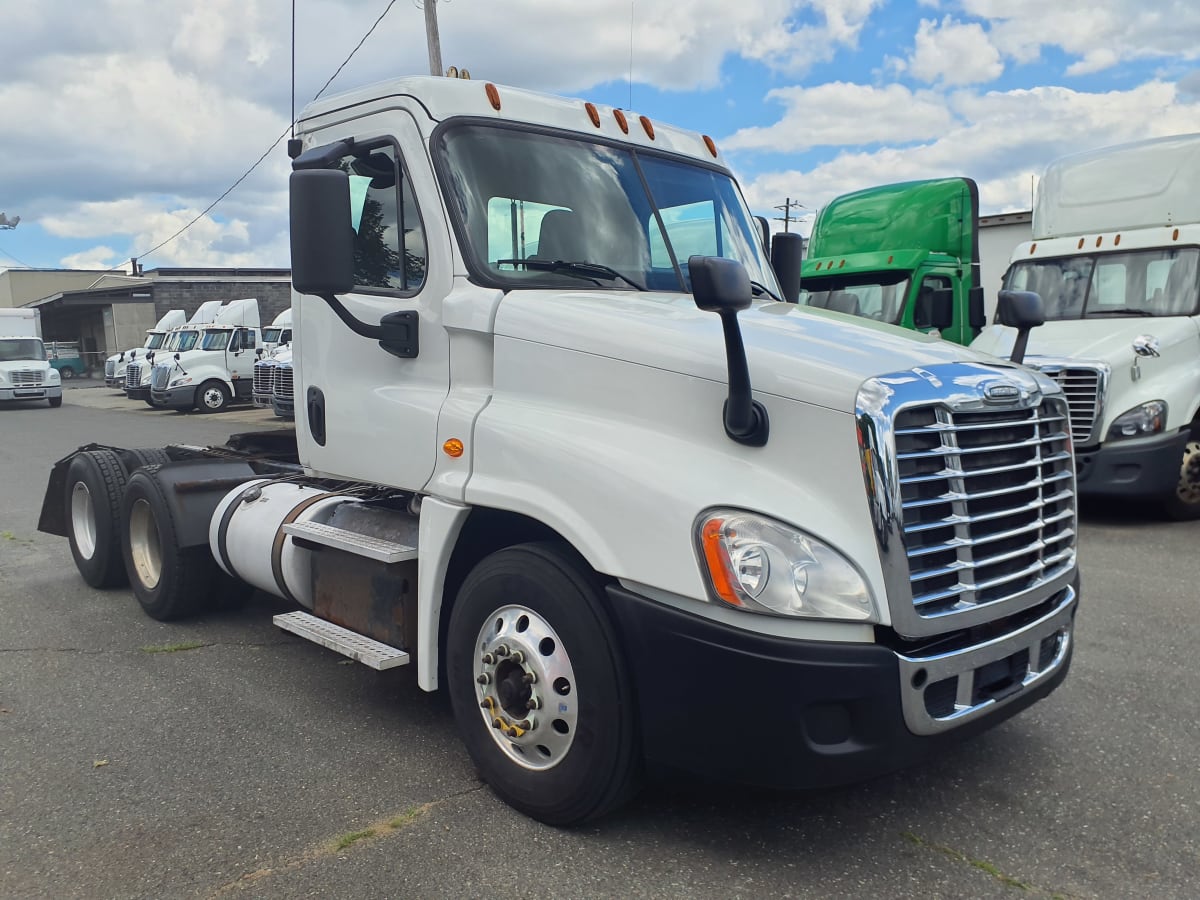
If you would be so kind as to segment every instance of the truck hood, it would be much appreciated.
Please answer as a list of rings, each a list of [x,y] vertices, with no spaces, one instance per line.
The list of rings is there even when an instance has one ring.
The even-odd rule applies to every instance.
[[[933,337],[857,317],[785,303],[757,302],[738,316],[755,392],[810,402],[840,411],[853,412],[859,387],[870,376],[957,361],[998,364],[993,358]],[[612,291],[586,292],[511,291],[500,303],[494,327],[496,335],[617,359],[723,383],[728,380],[722,328],[718,315],[698,310],[690,294]]]
[[[1133,358],[1132,341],[1139,336],[1147,335],[1157,338],[1162,352],[1182,342],[1195,341],[1200,331],[1196,320],[1188,317],[1133,317],[1119,318],[1056,320],[1047,322],[1030,333],[1027,356],[1103,361],[1115,366],[1128,364]],[[970,348],[1008,358],[1015,340],[1016,330],[1007,326],[993,325],[985,328]]]
[[[26,359],[28,360],[18,360],[0,361],[0,372],[8,373],[15,371],[26,371],[33,370],[44,371],[53,367],[48,360]]]

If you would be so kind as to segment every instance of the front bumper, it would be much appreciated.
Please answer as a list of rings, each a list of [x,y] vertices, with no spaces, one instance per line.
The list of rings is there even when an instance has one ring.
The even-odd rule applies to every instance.
[[[287,399],[281,399],[278,397],[273,397],[272,402],[273,411],[276,416],[287,419],[294,419],[295,415],[295,405],[293,400]]]
[[[125,391],[127,398],[132,400],[147,401],[151,400],[151,389],[149,385],[133,388],[126,387]]]
[[[58,398],[62,396],[62,385],[16,386],[6,385],[0,388],[0,401],[46,399]]]
[[[1137,497],[1154,498],[1173,493],[1179,481],[1182,456],[1190,436],[1190,428],[1180,431],[1148,438],[1113,442],[1092,450],[1080,450],[1076,452],[1077,483],[1080,496],[1111,497]]]
[[[743,631],[655,603],[615,585],[607,590],[626,649],[638,705],[644,753],[649,765],[727,781],[775,788],[810,789],[859,781],[913,764],[948,744],[996,725],[1053,691],[1064,679],[1070,666],[1077,591],[1073,586],[1004,634],[926,656],[904,656],[882,645],[797,641]]]
[[[196,394],[196,388],[193,384],[164,390],[152,390],[150,396],[151,401],[155,407],[178,409],[190,409],[195,406]]]

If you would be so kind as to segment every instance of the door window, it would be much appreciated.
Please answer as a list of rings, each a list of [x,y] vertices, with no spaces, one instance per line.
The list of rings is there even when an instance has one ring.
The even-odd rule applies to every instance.
[[[354,280],[356,288],[414,293],[420,289],[425,279],[427,264],[425,234],[410,182],[394,147],[390,143],[363,150],[340,161],[339,166],[349,175],[352,210],[352,225],[355,230],[354,255]]]

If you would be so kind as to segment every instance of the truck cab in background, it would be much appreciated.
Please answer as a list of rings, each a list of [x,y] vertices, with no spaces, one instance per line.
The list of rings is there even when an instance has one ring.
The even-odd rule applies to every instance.
[[[275,348],[289,344],[292,339],[292,310],[288,308],[277,315],[270,325],[262,329],[261,344],[264,355],[272,352]]]
[[[188,348],[156,354],[151,377],[151,402],[152,406],[185,410],[198,409],[204,412],[219,412],[237,400],[250,400],[253,392],[254,367],[261,344],[258,303],[255,298],[231,300],[218,311],[212,323],[200,326],[198,339]]]
[[[840,196],[821,209],[814,222],[801,275],[800,304],[862,317],[921,331],[939,330],[942,338],[959,344],[968,345],[984,325],[984,298],[981,284],[978,233],[978,188],[972,179],[956,177],[875,187]]]
[[[1160,502],[1167,514],[1180,520],[1200,517],[1200,133],[1147,140],[1069,156],[1050,164],[1039,184],[1033,215],[1033,240],[1016,247],[1004,282],[1007,289],[1038,292],[1044,301],[1046,322],[1031,336],[1025,361],[1060,383],[1069,399],[1080,494]],[[1015,342],[1013,329],[993,324],[971,346],[1004,356]]]
[[[144,358],[150,353],[161,348],[172,330],[187,323],[187,316],[183,310],[174,309],[167,312],[156,324],[153,329],[147,330],[147,338],[142,347],[122,351],[107,358],[105,362],[105,385],[110,388],[121,389],[125,387],[127,365],[140,357]]]
[[[225,302],[213,300],[201,304],[186,323],[177,326],[167,334],[160,348],[148,351],[140,358],[131,358],[127,364],[124,390],[127,398],[142,401],[149,405],[154,406],[151,396],[151,379],[155,357],[159,354],[170,355],[191,350],[199,339],[201,327],[213,321]]]
[[[0,309],[0,401],[46,399],[51,407],[59,407],[62,403],[62,391],[61,376],[48,359],[47,352],[41,336],[40,311],[35,308]]]

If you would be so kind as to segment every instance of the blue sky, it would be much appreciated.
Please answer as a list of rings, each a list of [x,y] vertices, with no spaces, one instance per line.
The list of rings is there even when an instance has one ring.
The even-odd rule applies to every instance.
[[[639,113],[713,135],[723,147],[755,212],[768,214],[788,196],[814,210],[839,193],[889,181],[962,174],[979,181],[984,213],[1028,208],[1031,181],[1049,160],[1066,153],[1137,138],[1200,130],[1200,3],[1163,0],[823,0],[439,0],[444,64],[468,67],[479,78],[629,107],[631,37],[633,50],[632,107]],[[285,0],[93,0],[86,4],[44,0],[38,4],[7,4],[0,16],[0,123],[0,213],[22,217],[18,228],[0,231],[0,267],[117,267],[169,237],[229,187],[288,125],[290,113],[290,4]],[[286,266],[286,156],[282,143],[236,191],[182,235],[143,260],[145,266]],[[297,0],[297,94],[300,104],[314,94],[387,6],[387,0]],[[398,0],[332,87],[334,92],[395,75],[427,73],[423,12],[410,0]]]

